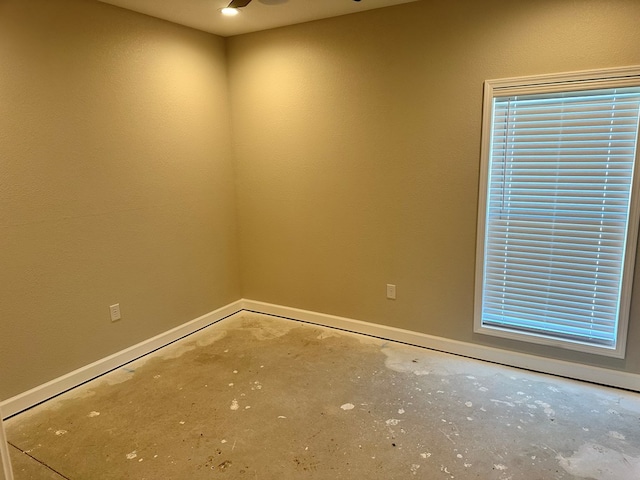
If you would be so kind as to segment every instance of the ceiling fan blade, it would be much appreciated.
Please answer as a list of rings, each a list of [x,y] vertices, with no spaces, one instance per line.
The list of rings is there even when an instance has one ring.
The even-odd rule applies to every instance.
[[[231,0],[231,1],[228,6],[228,8],[242,8],[248,5],[252,0]]]

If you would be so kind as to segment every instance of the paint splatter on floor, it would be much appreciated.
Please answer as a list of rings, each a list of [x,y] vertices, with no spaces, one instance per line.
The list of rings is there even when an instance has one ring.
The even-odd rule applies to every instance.
[[[640,472],[640,396],[535,374],[263,315],[243,314],[229,318],[144,359],[9,420],[7,427],[11,444],[69,478],[121,479],[125,478],[210,479],[216,475],[231,478],[307,478],[314,480],[365,478],[375,480],[412,478],[470,480],[592,479],[601,480],[639,480]]]
[[[583,478],[594,478],[600,480],[634,480],[640,478],[640,457],[632,457],[615,450],[593,443],[583,444],[573,455],[564,458],[560,453],[557,457],[560,466],[567,472],[572,475]]]

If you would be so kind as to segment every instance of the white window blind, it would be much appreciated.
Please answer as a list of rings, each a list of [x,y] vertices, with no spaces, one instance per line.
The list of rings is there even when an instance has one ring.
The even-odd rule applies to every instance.
[[[552,344],[563,343],[589,345],[600,349],[619,350],[618,337],[625,265],[631,264],[626,258],[640,112],[640,86],[495,96],[492,100],[490,148],[486,177],[484,232],[479,317],[476,321],[477,331],[484,333],[489,329],[515,334],[549,339]]]

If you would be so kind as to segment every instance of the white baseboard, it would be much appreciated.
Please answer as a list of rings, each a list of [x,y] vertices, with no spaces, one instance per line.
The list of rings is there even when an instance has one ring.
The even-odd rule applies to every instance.
[[[381,338],[495,363],[564,377],[614,387],[640,392],[640,375],[626,372],[542,357],[438,337],[408,330],[341,317],[245,299],[242,303],[242,309],[279,316]]]
[[[7,418],[156,350],[197,331],[243,310],[278,316],[309,323],[376,337],[495,363],[640,392],[640,375],[515,352],[438,337],[416,332],[378,324],[246,299],[241,299],[159,335],[74,371],[0,403],[1,414]]]
[[[171,343],[242,310],[242,300],[238,300],[168,331],[78,369],[4,401],[0,405],[2,415],[7,418],[95,378]]]

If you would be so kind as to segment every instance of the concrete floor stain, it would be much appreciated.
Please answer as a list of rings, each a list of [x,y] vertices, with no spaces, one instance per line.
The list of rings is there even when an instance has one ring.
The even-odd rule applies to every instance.
[[[302,478],[314,480],[366,478],[370,479],[542,480],[555,479],[637,480],[640,476],[640,395],[536,374],[265,315],[241,313],[220,322],[136,362],[8,420],[7,425],[18,480],[109,479],[177,479],[253,478],[267,479]]]

